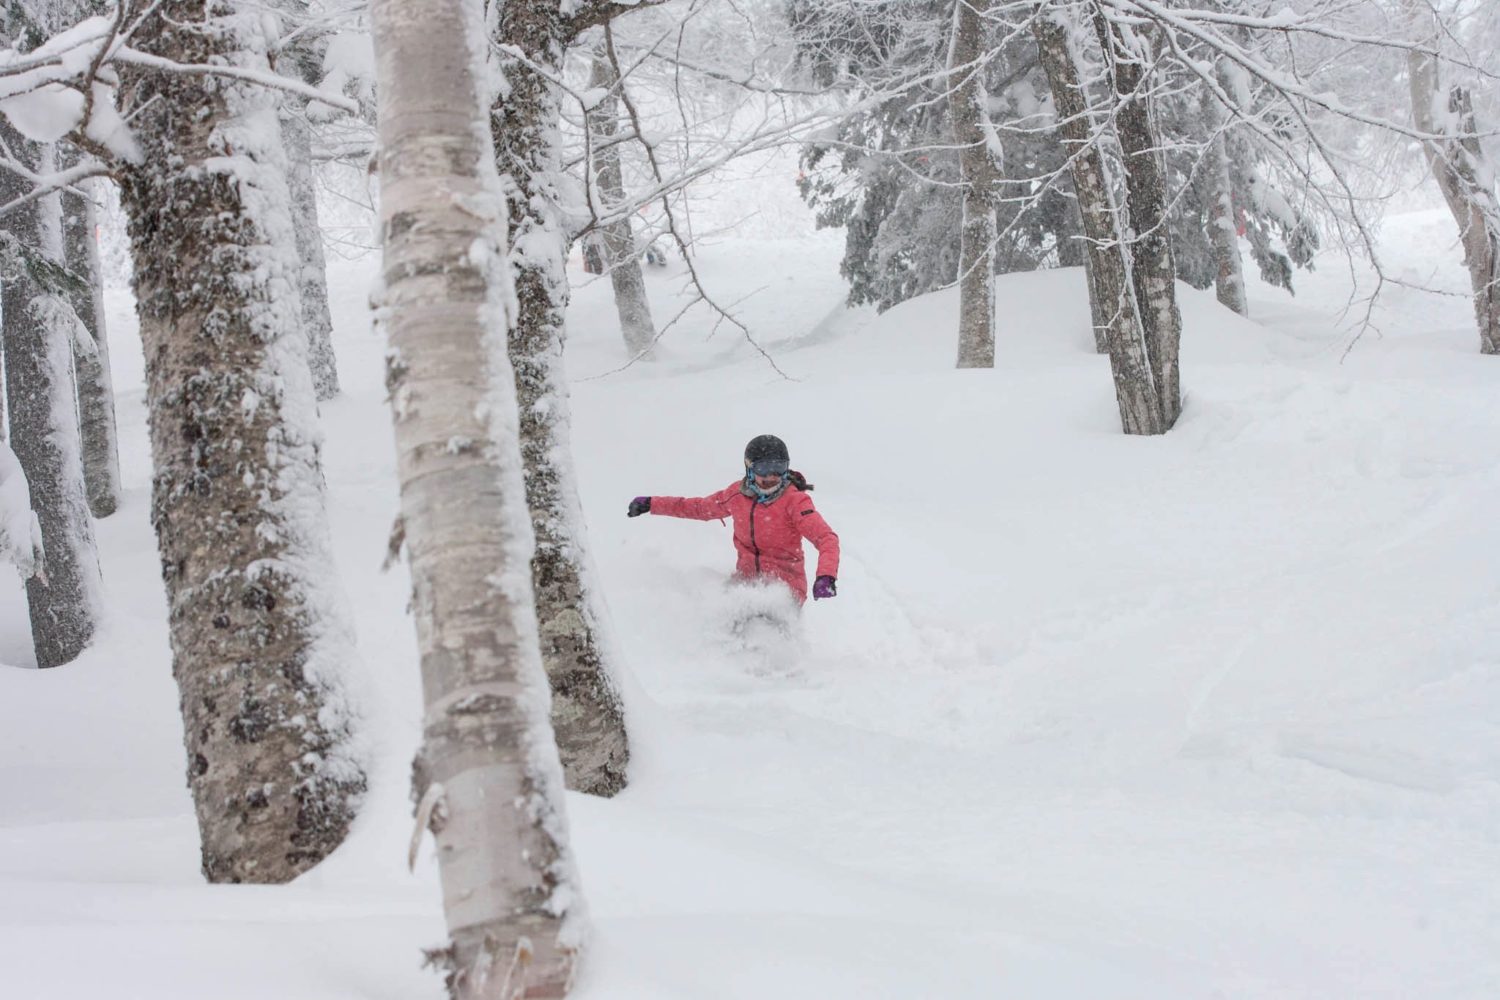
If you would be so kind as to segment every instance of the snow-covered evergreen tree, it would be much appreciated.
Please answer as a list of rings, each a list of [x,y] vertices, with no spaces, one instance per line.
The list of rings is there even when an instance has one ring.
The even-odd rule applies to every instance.
[[[803,71],[815,84],[839,90],[858,102],[855,110],[808,144],[801,187],[821,226],[846,229],[846,247],[840,270],[850,283],[850,304],[870,302],[883,309],[954,282],[959,276],[963,204],[958,147],[949,110],[947,64],[955,4],[941,0],[913,0],[863,7],[823,0],[792,0],[787,13]],[[997,129],[1029,123],[1005,134],[996,158],[994,268],[1001,273],[1082,262],[1077,211],[1065,186],[1049,185],[1037,191],[1036,179],[1067,170],[1058,145],[1038,124],[1038,96],[1048,91],[1029,36],[991,26],[986,28],[980,81],[990,125]]]
[[[74,351],[93,351],[92,339],[80,325],[69,299],[88,293],[83,281],[64,267],[61,194],[57,191],[7,213],[0,239],[0,307],[5,367],[5,395],[10,441],[30,489],[30,507],[37,512],[44,552],[44,568],[28,576],[26,588],[33,644],[38,667],[55,667],[74,660],[94,635],[102,610],[100,573],[85,481],[74,376]],[[56,148],[31,141],[0,121],[0,142],[29,174],[56,173]],[[0,205],[26,193],[28,184],[11,170],[0,170]]]
[[[387,377],[394,420],[405,541],[411,572],[426,707],[423,745],[416,769],[420,821],[436,837],[450,944],[438,952],[453,998],[558,998],[568,992],[580,939],[582,901],[568,851],[561,768],[548,717],[548,683],[541,659],[532,581],[533,521],[524,484],[516,382],[508,361],[507,327],[519,315],[507,243],[507,210],[487,123],[486,38],[476,9],[446,0],[374,0],[371,6],[380,92],[381,221],[384,283],[380,314],[389,340]]]
[[[355,717],[347,687],[355,652],[329,549],[314,398],[301,319],[298,259],[276,92],[254,82],[133,65],[120,66],[121,100],[141,153],[117,169],[134,255],[134,288],[146,362],[147,400],[154,467],[152,511],[168,598],[170,634],[206,875],[213,881],[285,882],[318,862],[343,840],[366,782],[351,733]],[[225,0],[166,0],[150,8],[133,37],[134,46],[158,59],[269,74],[267,54],[278,26],[262,7]]]
[[[1248,315],[1249,311],[1238,239],[1227,142],[1225,135],[1227,120],[1224,110],[1206,88],[1199,88],[1203,153],[1199,189],[1204,192],[1200,200],[1206,207],[1203,222],[1212,251],[1214,284],[1218,301],[1240,315]]]

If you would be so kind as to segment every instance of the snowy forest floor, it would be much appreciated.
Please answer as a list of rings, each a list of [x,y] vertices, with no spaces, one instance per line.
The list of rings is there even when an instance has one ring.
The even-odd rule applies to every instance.
[[[1002,277],[995,371],[954,371],[956,293],[937,293],[877,315],[843,308],[836,235],[790,240],[726,239],[700,249],[699,268],[792,379],[781,378],[738,333],[697,308],[661,340],[658,361],[599,378],[624,363],[607,280],[581,285],[570,313],[575,452],[590,538],[623,660],[635,755],[631,789],[613,802],[569,796],[572,831],[594,930],[579,1000],[825,1000],[891,998],[1497,997],[1500,988],[1500,359],[1480,357],[1467,300],[1391,288],[1347,359],[1349,272],[1337,257],[1297,276],[1299,297],[1253,284],[1250,322],[1183,288],[1185,414],[1163,439],[1121,436],[1106,360],[1093,354],[1079,272]],[[378,571],[397,499],[378,341],[367,320],[373,257],[336,265],[331,276],[344,395],[322,409],[338,570],[357,617],[373,787],[352,837],[330,861],[289,887],[206,886],[201,880],[152,531],[140,359],[127,290],[109,296],[127,501],[99,530],[110,616],[96,644],[73,666],[33,671],[21,587],[0,587],[0,724],[0,997],[300,1000],[441,998],[439,977],[419,969],[419,949],[445,937],[430,842],[408,875],[408,766],[419,732],[418,674],[403,570]],[[737,478],[743,441],[762,431],[783,436],[845,549],[837,599],[808,605],[796,654],[769,663],[737,649],[728,634],[730,539],[720,525],[623,516],[634,494],[705,494]],[[1383,239],[1393,273],[1462,293],[1465,283],[1449,219],[1437,211],[1393,218]],[[680,260],[647,274],[659,323],[684,299]]]

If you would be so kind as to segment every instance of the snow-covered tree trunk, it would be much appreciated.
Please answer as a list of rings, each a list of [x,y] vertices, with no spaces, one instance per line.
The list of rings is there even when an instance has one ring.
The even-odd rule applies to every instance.
[[[484,91],[486,41],[476,6],[447,0],[372,0],[378,86],[384,291],[381,313],[389,341],[387,378],[392,402],[404,533],[410,568],[426,705],[423,748],[416,767],[419,819],[435,836],[451,945],[441,952],[453,998],[563,997],[569,989],[580,940],[582,903],[568,851],[561,770],[548,719],[548,685],[541,659],[531,583],[532,528],[524,490],[515,383],[507,358],[506,326],[516,307],[506,262],[506,206],[494,162]]]
[[[985,17],[990,0],[956,0],[949,54],[949,109],[954,134],[960,149],[960,170],[963,189],[963,212],[959,268],[960,308],[957,368],[994,367],[995,353],[994,249],[996,238],[995,192],[1000,180],[997,158],[998,136],[989,123],[985,107],[983,55],[987,51]]]
[[[134,256],[134,287],[146,365],[146,398],[154,465],[152,509],[168,600],[170,636],[187,746],[188,774],[201,832],[203,870],[210,881],[285,882],[311,867],[343,841],[366,781],[350,734],[354,718],[345,685],[354,660],[353,637],[332,563],[319,457],[319,435],[298,291],[298,261],[275,92],[248,82],[122,67],[122,104],[141,146],[142,158],[118,170]],[[143,20],[131,44],[163,59],[268,71],[263,8],[221,0],[164,0]]]
[[[631,221],[629,217],[601,226],[605,268],[609,271],[625,346],[631,357],[649,361],[656,334]],[[589,112],[590,158],[602,211],[616,211],[626,201],[619,138],[619,101],[615,90],[620,84],[602,40],[592,51],[590,89],[604,94]]]
[[[55,667],[73,661],[93,637],[102,608],[98,559],[84,478],[73,371],[77,320],[70,305],[58,291],[39,282],[35,270],[48,264],[60,269],[64,257],[61,198],[55,193],[5,216],[5,230],[37,256],[30,262],[8,261],[1,282],[6,400],[11,444],[29,485],[31,505],[38,516],[44,550],[44,569],[27,580],[26,589],[34,650],[39,668]],[[36,173],[54,173],[54,149],[33,144],[2,124],[0,134],[7,148]],[[9,171],[0,171],[0,203],[26,193],[26,184]]]
[[[84,185],[84,194],[64,193],[64,237],[67,266],[86,283],[71,298],[74,310],[91,337],[95,351],[79,351],[75,356],[79,418],[82,438],[82,455],[89,507],[95,518],[107,517],[117,509],[121,490],[115,411],[103,301],[102,277],[96,240],[97,212],[89,194],[92,185]]]
[[[510,201],[510,252],[518,309],[508,339],[521,415],[520,429],[527,498],[537,542],[531,569],[543,655],[552,690],[552,722],[570,789],[611,796],[626,784],[628,744],[620,700],[613,679],[616,657],[607,633],[601,594],[592,582],[585,529],[572,466],[569,403],[563,358],[568,287],[565,269],[568,237],[558,208],[556,180],[560,175],[560,95],[544,74],[559,76],[568,29],[561,0],[532,0],[501,5],[494,42],[525,54],[528,63],[508,58],[503,67],[507,88],[491,114],[499,173],[513,182],[517,195]]]
[[[29,486],[18,458],[9,446],[0,441],[0,557],[14,565],[20,573],[23,580],[29,579],[44,569],[44,550],[39,519],[32,508]]]
[[[300,267],[299,282],[303,325],[309,345],[309,359],[316,398],[322,402],[338,395],[340,387],[332,341],[332,323],[328,299],[327,270],[318,212],[312,154],[312,130],[306,114],[307,101],[288,97],[283,101],[280,119],[288,164],[287,183],[289,187]],[[310,84],[320,83],[323,41],[318,34],[303,30],[282,51],[276,65],[279,71]],[[282,8],[305,22],[307,15],[307,0],[279,0]]]
[[[1219,302],[1239,314],[1248,316],[1249,312],[1239,247],[1225,134],[1226,122],[1222,108],[1208,89],[1204,88],[1201,99],[1203,122],[1207,132],[1204,141],[1202,172],[1210,194],[1209,217],[1209,236],[1216,266],[1215,277],[1216,296]]]
[[[1076,47],[1080,22],[1077,12],[1058,5],[1042,12],[1031,22],[1041,64],[1049,80],[1061,141],[1071,164],[1071,173],[1088,246],[1091,309],[1096,325],[1096,337],[1102,329],[1110,359],[1122,424],[1125,433],[1156,433],[1159,410],[1154,392],[1150,360],[1130,280],[1129,248],[1123,240],[1121,212],[1117,205],[1100,135],[1096,135]]]
[[[1180,413],[1179,354],[1181,321],[1175,295],[1175,271],[1167,215],[1166,182],[1151,117],[1150,94],[1144,78],[1146,40],[1133,29],[1122,26],[1096,7],[1093,20],[1117,100],[1115,120],[1126,183],[1129,225],[1130,280],[1143,337],[1146,369],[1130,373],[1140,383],[1130,391],[1151,404],[1134,427],[1127,423],[1126,433],[1157,434],[1170,430]]]
[[[1444,136],[1421,143],[1428,162],[1458,227],[1470,279],[1482,354],[1500,354],[1500,204],[1496,201],[1495,170],[1481,145],[1469,90],[1460,86],[1444,86],[1436,56],[1414,47],[1408,50],[1408,69],[1414,121],[1419,131]],[[1416,22],[1429,25],[1421,36],[1427,46],[1436,47],[1439,41],[1431,8],[1417,0],[1406,0]]]
[[[1086,231],[1080,241],[1085,243],[1085,251],[1083,255],[1083,265],[1085,276],[1085,285],[1089,298],[1091,321],[1093,329],[1095,350],[1101,354],[1107,354],[1109,350],[1108,332],[1114,313],[1109,293],[1101,290],[1098,281],[1107,279],[1096,278],[1096,266],[1095,259],[1097,251]],[[1118,304],[1118,294],[1113,301]]]

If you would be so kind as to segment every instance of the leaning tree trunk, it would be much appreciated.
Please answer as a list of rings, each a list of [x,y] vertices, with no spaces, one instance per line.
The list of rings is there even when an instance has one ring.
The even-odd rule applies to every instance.
[[[1234,210],[1225,131],[1227,124],[1221,105],[1206,86],[1201,97],[1201,113],[1205,131],[1202,170],[1211,194],[1209,209],[1209,236],[1216,267],[1215,281],[1216,297],[1220,303],[1241,315],[1249,314]]]
[[[29,262],[10,261],[1,280],[6,399],[12,446],[30,487],[31,505],[39,518],[45,555],[43,571],[25,582],[32,636],[38,668],[54,667],[74,660],[93,637],[101,610],[99,568],[84,476],[73,373],[73,311],[56,287],[46,287],[38,278],[39,270],[63,266],[61,199],[55,194],[8,213],[4,228],[35,255]],[[0,124],[0,139],[37,174],[56,172],[49,161],[54,150],[41,148]],[[0,204],[25,193],[25,183],[9,171],[0,171]]]
[[[1096,251],[1091,239],[1085,231],[1079,239],[1085,244],[1082,263],[1086,290],[1089,297],[1090,311],[1096,353],[1109,354],[1108,331],[1114,315],[1114,309],[1118,307],[1118,297],[1112,302],[1107,291],[1102,291],[1095,275],[1095,261]]]
[[[957,368],[993,367],[995,358],[995,314],[994,259],[996,232],[994,194],[1001,178],[991,146],[996,140],[985,110],[984,74],[985,28],[989,0],[956,0],[948,69],[950,80],[948,101],[954,134],[959,146],[963,202],[959,271],[960,297],[959,342]]]
[[[316,398],[320,401],[331,399],[341,392],[332,340],[332,323],[328,298],[327,269],[317,204],[312,155],[312,137],[305,98],[285,98],[280,118],[289,170],[287,174],[300,268],[298,275],[303,327],[308,341],[308,355]],[[317,33],[305,32],[296,36],[283,52],[277,68],[313,85],[320,81],[323,41]],[[303,21],[308,18],[307,0],[279,0],[283,8]]]
[[[531,65],[509,59],[504,65],[507,93],[494,107],[491,122],[499,171],[515,183],[517,194],[510,204],[511,260],[519,309],[508,340],[521,414],[520,432],[528,501],[537,543],[531,567],[544,659],[552,689],[552,722],[570,788],[609,797],[625,786],[628,744],[620,700],[613,681],[614,652],[607,635],[601,596],[591,579],[584,525],[572,466],[568,396],[563,359],[568,288],[564,268],[568,242],[557,204],[556,178],[560,176],[559,95],[543,73],[549,68],[560,76],[567,29],[561,2],[555,0],[505,4],[500,11],[496,42],[523,52]]]
[[[1443,137],[1422,141],[1424,153],[1458,227],[1470,280],[1482,354],[1500,354],[1500,203],[1496,203],[1494,165],[1490,164],[1480,142],[1470,91],[1458,85],[1444,89],[1436,57],[1412,47],[1408,52],[1409,80],[1415,125],[1422,132]],[[1425,41],[1430,47],[1439,44],[1435,32],[1429,29]]]
[[[116,422],[103,299],[102,276],[96,239],[97,213],[89,194],[91,185],[84,187],[84,195],[68,192],[63,195],[65,252],[69,269],[85,283],[71,298],[75,312],[92,339],[95,351],[76,354],[77,399],[82,441],[82,457],[90,512],[97,518],[107,517],[117,509],[121,490]]]
[[[512,302],[506,254],[506,211],[486,120],[484,37],[476,6],[444,0],[376,0],[371,4],[380,100],[381,225],[384,250],[384,323],[389,341],[387,380],[392,401],[404,530],[412,580],[426,706],[423,748],[417,766],[419,818],[435,835],[451,944],[441,952],[453,998],[563,997],[569,989],[579,944],[580,900],[568,850],[561,769],[548,721],[548,695],[531,589],[532,530],[523,483],[515,383],[507,358],[506,323]]]
[[[1137,49],[1146,43],[1138,34],[1127,35],[1096,6],[1093,19],[1117,100],[1116,125],[1126,183],[1130,233],[1130,281],[1144,341],[1147,366],[1138,391],[1149,399],[1151,409],[1134,430],[1127,426],[1126,433],[1159,434],[1170,430],[1180,413],[1179,356],[1181,321],[1175,295],[1175,270],[1167,218],[1166,182],[1150,113],[1150,96],[1143,73],[1143,54]]]
[[[154,466],[152,510],[169,604],[169,628],[202,847],[202,868],[211,882],[284,882],[313,866],[343,841],[366,782],[350,738],[354,717],[344,688],[354,657],[352,633],[332,565],[318,450],[318,430],[297,286],[298,264],[274,92],[224,79],[123,67],[121,98],[142,148],[141,159],[118,169],[134,255],[134,286],[146,365],[146,398]],[[222,0],[165,0],[142,22],[132,44],[154,56],[193,64],[226,64],[267,71],[263,24],[255,10]]]
[[[1090,106],[1088,94],[1080,81],[1079,58],[1071,43],[1078,15],[1059,9],[1041,9],[1032,20],[1032,34],[1038,46],[1039,61],[1048,80],[1057,120],[1060,144],[1070,169],[1085,249],[1084,262],[1096,351],[1109,354],[1113,343],[1124,347],[1135,321],[1132,305],[1125,294],[1127,265],[1118,246],[1118,209],[1101,147],[1102,136]],[[1116,366],[1117,385],[1120,369]]]
[[[631,357],[649,361],[656,336],[631,219],[627,216],[602,226],[605,268],[609,271],[625,346]],[[592,50],[590,90],[604,90],[607,94],[589,111],[590,159],[603,212],[620,211],[626,202],[619,133],[618,88],[621,83],[602,40]]]
[[[1074,25],[1067,23],[1068,11],[1057,9],[1043,11],[1031,22],[1041,64],[1049,80],[1063,148],[1071,163],[1071,172],[1088,248],[1088,280],[1097,335],[1102,330],[1109,355],[1124,432],[1134,434],[1155,432],[1159,410],[1152,386],[1150,360],[1129,278],[1129,250],[1122,236],[1120,215],[1102,146],[1104,136],[1095,132],[1086,90],[1081,83],[1078,53],[1073,49]]]

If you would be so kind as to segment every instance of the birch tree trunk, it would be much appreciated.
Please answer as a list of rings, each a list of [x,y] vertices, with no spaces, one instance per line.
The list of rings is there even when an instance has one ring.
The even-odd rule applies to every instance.
[[[417,768],[420,819],[436,837],[450,944],[442,953],[453,998],[562,997],[569,989],[580,939],[581,903],[567,845],[561,769],[548,721],[548,694],[531,588],[532,529],[524,491],[515,382],[507,357],[506,325],[515,306],[506,257],[506,211],[488,129],[483,55],[486,43],[476,6],[451,0],[372,0],[378,86],[385,329],[401,498],[426,705],[423,747]]]
[[[1086,89],[1081,85],[1078,55],[1071,40],[1078,21],[1077,13],[1055,6],[1051,9],[1041,9],[1032,21],[1032,34],[1038,46],[1039,61],[1048,80],[1053,99],[1060,141],[1068,161],[1086,249],[1085,264],[1096,350],[1110,354],[1112,343],[1122,347],[1128,345],[1136,324],[1132,302],[1126,293],[1127,267],[1119,246],[1119,212]],[[1125,416],[1125,399],[1121,398],[1122,420]],[[1116,381],[1120,385],[1120,368],[1115,367]]]
[[[631,357],[649,361],[656,335],[631,220],[627,218],[601,226],[605,268],[609,271],[625,346]],[[618,210],[626,201],[619,141],[619,102],[615,92],[620,82],[602,41],[593,48],[589,86],[591,90],[605,89],[608,94],[589,112],[590,158],[603,211]]]
[[[990,0],[956,0],[949,56],[949,108],[955,137],[960,148],[960,170],[963,187],[963,210],[959,270],[960,300],[959,342],[957,368],[994,367],[995,356],[994,250],[996,239],[994,194],[1001,177],[991,145],[999,140],[989,125],[984,105],[983,67],[985,20]]]
[[[1236,226],[1225,134],[1226,121],[1220,105],[1205,87],[1201,99],[1203,123],[1206,129],[1203,171],[1212,195],[1209,211],[1210,240],[1216,266],[1215,285],[1217,301],[1244,317],[1249,314]]]
[[[89,196],[63,193],[65,250],[68,268],[85,281],[86,287],[72,297],[73,309],[93,340],[94,352],[79,352],[75,357],[78,409],[82,440],[82,457],[89,508],[94,518],[105,518],[117,510],[121,490],[116,422],[103,299],[102,278],[96,239],[97,215],[94,203]]]
[[[1181,320],[1175,296],[1175,271],[1167,215],[1166,183],[1150,114],[1150,96],[1145,84],[1143,70],[1145,40],[1132,31],[1127,33],[1096,7],[1093,21],[1117,97],[1116,133],[1121,149],[1128,196],[1130,279],[1144,342],[1146,371],[1135,373],[1142,383],[1137,391],[1149,399],[1151,412],[1143,413],[1136,429],[1126,426],[1126,433],[1159,434],[1171,429],[1180,412],[1179,355]]]
[[[152,507],[169,607],[169,627],[206,875],[213,882],[284,882],[313,866],[343,841],[366,781],[351,741],[354,716],[344,687],[353,662],[353,637],[332,565],[318,451],[319,437],[298,293],[298,264],[275,93],[236,81],[123,67],[121,98],[144,155],[118,170],[134,256],[134,285],[146,366],[146,394],[154,467]],[[265,23],[255,8],[224,0],[165,0],[143,20],[132,44],[152,55],[191,64],[222,63],[267,72]]]
[[[1476,321],[1482,354],[1500,354],[1500,208],[1494,188],[1495,171],[1480,144],[1469,90],[1459,86],[1444,87],[1436,57],[1412,47],[1408,52],[1409,85],[1416,129],[1443,137],[1422,142],[1424,154],[1458,228],[1470,277]],[[1421,37],[1428,47],[1436,48],[1439,40],[1432,13],[1425,3],[1407,0],[1414,22],[1428,24]]]
[[[1121,227],[1121,214],[1102,147],[1103,136],[1095,132],[1087,93],[1082,85],[1078,54],[1073,47],[1079,24],[1078,13],[1055,5],[1032,20],[1041,64],[1048,78],[1063,148],[1071,163],[1071,172],[1088,246],[1091,308],[1096,324],[1096,335],[1102,331],[1108,351],[1124,433],[1157,433],[1159,408],[1152,387],[1151,363],[1130,279],[1130,258]]]
[[[286,98],[283,103],[280,118],[288,165],[287,182],[290,193],[297,252],[300,260],[299,283],[303,327],[309,344],[308,353],[316,399],[323,402],[340,394],[340,385],[332,342],[332,323],[328,299],[327,269],[319,218],[312,158],[312,130],[306,114],[307,102],[299,98]],[[318,34],[305,32],[295,37],[282,53],[277,68],[312,85],[320,83],[323,41]],[[284,8],[304,22],[308,15],[306,0],[279,0]]]
[[[613,679],[616,656],[607,634],[601,594],[593,584],[585,530],[572,466],[569,403],[563,359],[568,288],[565,270],[567,235],[557,204],[556,179],[560,174],[559,94],[542,74],[515,59],[504,61],[507,94],[493,107],[491,124],[498,172],[512,180],[517,193],[509,205],[510,255],[518,307],[508,340],[520,410],[520,432],[528,502],[536,541],[532,572],[543,657],[552,690],[552,723],[570,789],[611,796],[625,786],[629,752],[622,708]],[[560,0],[531,0],[501,6],[495,42],[523,52],[531,64],[560,75],[568,28]]]
[[[5,392],[12,446],[30,487],[31,505],[39,519],[45,555],[43,571],[27,580],[26,589],[33,644],[39,668],[55,667],[73,661],[93,637],[102,608],[98,561],[84,478],[73,374],[73,317],[71,306],[56,293],[41,286],[26,265],[12,264],[0,292],[5,362]],[[57,267],[63,264],[61,201],[56,193],[7,214],[3,224],[20,242]],[[5,125],[0,125],[0,139],[37,174],[54,173],[53,150],[36,146]],[[24,194],[27,186],[9,171],[0,171],[0,203]]]

